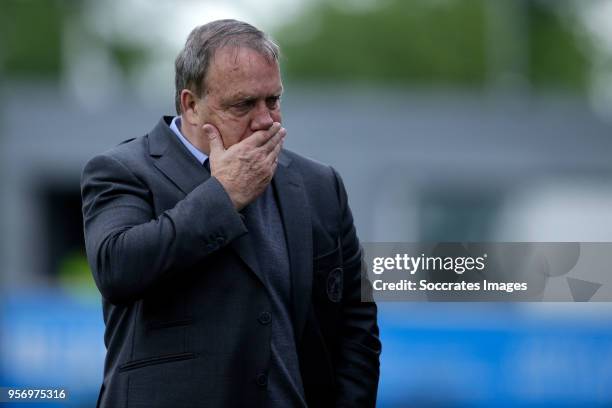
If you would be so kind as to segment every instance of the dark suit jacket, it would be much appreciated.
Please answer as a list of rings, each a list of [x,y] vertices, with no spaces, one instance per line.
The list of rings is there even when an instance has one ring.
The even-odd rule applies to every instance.
[[[168,128],[170,118],[165,116],[148,135],[127,141],[88,162],[81,177],[85,239],[89,263],[103,300],[107,354],[99,405],[105,407],[195,407],[266,406],[267,371],[270,359],[270,301],[245,224],[220,183],[201,166]],[[381,346],[378,336],[375,304],[361,302],[362,255],[342,181],[333,169],[288,151],[282,151],[273,181],[286,234],[292,285],[291,314],[306,398],[310,407],[332,406],[367,407],[375,405]]]

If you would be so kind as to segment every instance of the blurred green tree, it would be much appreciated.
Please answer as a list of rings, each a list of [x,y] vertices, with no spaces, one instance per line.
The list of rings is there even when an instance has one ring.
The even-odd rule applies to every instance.
[[[83,19],[84,10],[93,0],[2,0],[2,10],[0,14],[0,71],[3,77],[13,79],[37,79],[55,81],[59,79],[66,63],[65,28],[68,24],[77,29],[69,35],[79,35],[78,40],[90,46],[100,47],[107,50],[112,59],[121,72],[127,76],[147,61],[149,54],[146,47],[135,43],[128,38],[104,38],[90,28]]]
[[[525,61],[519,73],[527,83],[535,87],[548,86],[584,90],[587,82],[590,65],[587,40],[578,29],[578,20],[572,17],[571,1],[546,2],[531,0],[517,0],[513,8],[518,10],[518,15],[504,14],[504,0],[388,0],[384,1],[364,0],[315,1],[300,17],[279,29],[275,34],[283,49],[283,68],[288,78],[298,80],[420,84],[426,85],[482,87],[489,83],[493,68],[488,54],[499,52],[496,48],[508,44],[516,49],[515,41],[526,42],[518,47]],[[519,24],[520,28],[509,31],[521,34],[515,38],[490,38],[496,33],[494,25],[500,23],[491,12],[491,7],[500,7],[502,11],[496,17],[503,19],[517,18],[517,21],[502,21],[506,25]]]
[[[34,77],[53,80],[58,78],[61,71],[62,61],[62,29],[67,13],[67,3],[55,0],[32,0],[28,1],[18,0],[3,0],[0,15],[0,70],[4,77],[18,77],[29,78]]]
[[[561,0],[557,2],[529,1],[528,6],[529,52],[528,56],[529,66],[529,78],[532,85],[538,88],[563,88],[573,90],[586,91],[587,89],[595,52],[593,48],[592,40],[586,33],[576,14],[577,9],[572,7],[572,2]]]
[[[498,82],[496,78],[509,73],[534,88],[564,88],[577,91],[587,90],[595,52],[576,13],[581,0],[311,0],[296,20],[290,20],[275,33],[284,50],[283,70],[288,79],[324,82],[355,82],[468,87],[485,87]],[[149,60],[150,52],[156,44],[145,45],[131,40],[128,35],[102,37],[91,29],[82,17],[85,9],[95,0],[3,0],[0,16],[0,71],[3,78],[27,78],[58,79],[66,62],[65,25],[78,28],[69,32],[86,45],[104,48],[127,78]]]

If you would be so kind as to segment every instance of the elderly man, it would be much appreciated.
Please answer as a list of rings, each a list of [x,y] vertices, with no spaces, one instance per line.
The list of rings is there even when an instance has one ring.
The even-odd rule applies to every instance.
[[[127,141],[92,160],[85,167],[82,179],[83,216],[88,259],[103,300],[107,357],[98,405],[104,407],[369,407],[375,405],[381,345],[378,336],[375,303],[362,301],[362,253],[341,179],[333,169],[281,148],[287,132],[281,125],[280,97],[283,90],[278,63],[278,46],[252,25],[232,20],[220,20],[193,29],[176,60],[176,117],[163,117],[147,135]]]

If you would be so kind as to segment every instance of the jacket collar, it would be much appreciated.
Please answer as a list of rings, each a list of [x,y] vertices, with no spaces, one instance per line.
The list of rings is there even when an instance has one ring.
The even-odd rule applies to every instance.
[[[210,177],[210,173],[197,160],[188,150],[169,127],[173,117],[164,115],[148,135],[149,153],[153,158],[153,164],[175,184],[183,193],[187,194]]]

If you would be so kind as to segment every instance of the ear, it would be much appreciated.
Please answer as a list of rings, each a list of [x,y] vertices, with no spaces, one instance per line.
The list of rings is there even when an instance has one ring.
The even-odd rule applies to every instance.
[[[180,96],[181,107],[182,113],[182,117],[184,121],[193,126],[199,126],[198,109],[197,103],[199,99],[192,91],[187,89],[182,89]]]

